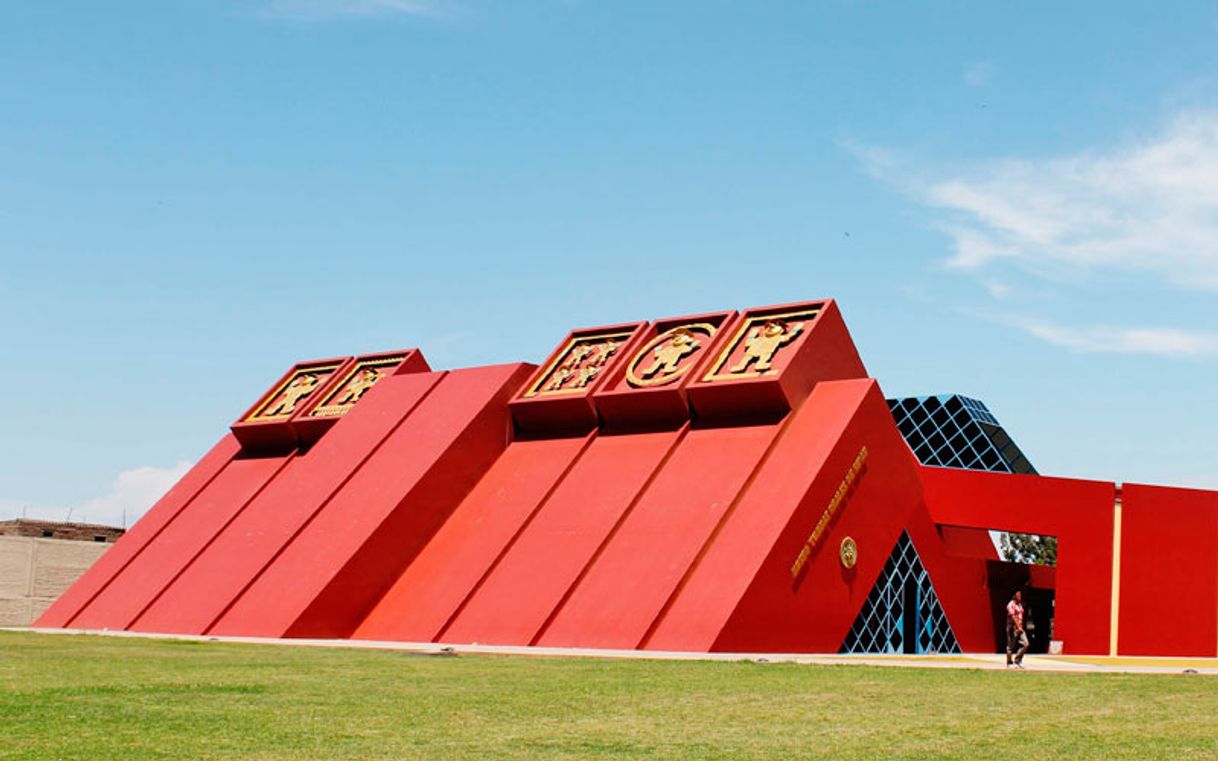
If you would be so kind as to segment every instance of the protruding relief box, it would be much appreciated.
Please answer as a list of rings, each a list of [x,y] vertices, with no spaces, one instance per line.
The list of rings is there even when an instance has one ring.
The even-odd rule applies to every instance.
[[[516,427],[523,431],[545,431],[561,433],[576,433],[589,431],[597,424],[597,416],[591,400],[592,395],[634,349],[645,324],[640,322],[576,330],[570,333],[509,404]]]
[[[230,429],[245,450],[266,450],[281,451],[293,449],[298,442],[290,420],[311,401],[324,395],[332,386],[336,376],[353,360],[350,356],[297,363],[252,406]]]
[[[748,309],[728,329],[731,335],[721,346],[716,357],[688,387],[689,402],[699,419],[780,416],[797,406],[819,381],[866,377],[866,371],[848,334],[836,304],[830,300]]]
[[[427,372],[431,369],[419,349],[407,349],[398,351],[359,356],[336,374],[336,380],[324,392],[313,397],[290,420],[299,445],[308,446],[314,443],[336,422],[356,405],[378,382],[388,377],[408,373]]]
[[[617,366],[592,398],[595,406],[606,426],[669,426],[689,419],[690,413],[685,391],[687,384],[697,377],[717,351],[724,335],[722,328],[734,317],[735,312],[719,312],[707,314],[672,318],[656,321],[645,329],[634,351]]]

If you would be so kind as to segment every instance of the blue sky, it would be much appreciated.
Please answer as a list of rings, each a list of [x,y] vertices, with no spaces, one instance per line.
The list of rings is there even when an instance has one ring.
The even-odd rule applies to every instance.
[[[114,521],[140,513],[293,360],[419,345],[436,368],[542,358],[569,327],[823,297],[838,298],[867,366],[890,396],[960,391],[986,401],[1043,474],[1218,487],[1218,9],[1211,3],[1173,3],[1170,14],[1141,3],[610,2],[545,0],[159,0],[155,2],[6,3],[0,9],[0,355],[0,392],[8,401],[0,446],[0,514]]]

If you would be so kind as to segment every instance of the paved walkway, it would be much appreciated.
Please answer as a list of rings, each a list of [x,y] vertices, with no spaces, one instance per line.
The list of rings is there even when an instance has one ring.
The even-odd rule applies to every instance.
[[[224,637],[144,633],[102,630],[54,629],[27,627],[0,627],[2,631],[28,632],[52,635],[96,635],[118,637],[222,642],[274,646],[391,650],[426,655],[446,655],[469,654],[545,657],[586,657],[667,660],[783,662],[824,665],[860,665],[926,668],[966,668],[988,670],[1006,670],[1004,654],[922,655],[851,655],[829,654],[717,653],[478,645],[461,645],[337,639],[283,639],[248,637]],[[1218,675],[1218,658],[1071,656],[1030,655],[1025,658],[1026,671],[1085,673],[1149,673]]]

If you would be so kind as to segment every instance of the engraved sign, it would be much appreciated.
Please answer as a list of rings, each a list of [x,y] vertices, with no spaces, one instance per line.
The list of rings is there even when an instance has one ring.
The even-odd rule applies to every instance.
[[[833,519],[849,496],[864,470],[869,454],[867,447],[863,446],[857,455],[810,535],[801,549],[790,569],[793,578],[798,578],[809,558]]]

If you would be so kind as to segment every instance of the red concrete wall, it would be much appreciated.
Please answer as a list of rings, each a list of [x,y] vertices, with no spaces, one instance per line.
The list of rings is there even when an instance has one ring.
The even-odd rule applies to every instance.
[[[756,567],[748,587],[715,640],[714,650],[778,652],[837,652],[920,498],[917,477],[903,440],[896,431],[888,407],[874,381],[849,381],[817,386],[808,402],[822,408],[815,438],[796,448],[796,439],[785,441],[771,459],[783,469],[771,474],[772,485],[747,500],[737,512],[739,523],[726,527],[718,543],[755,536],[767,542],[759,566],[754,556],[745,567]],[[864,465],[800,575],[792,577],[792,566],[864,446],[868,454]],[[859,549],[857,566],[847,570],[840,561],[839,546],[846,536],[854,538]],[[831,414],[838,417],[831,426],[825,419]],[[800,462],[800,452],[811,456]]]
[[[865,399],[870,398],[873,419],[884,420],[877,412],[889,413],[873,380],[819,383],[789,421],[780,441],[766,459],[744,495],[724,517],[711,542],[679,584],[674,598],[642,643],[645,648],[660,650],[745,650],[772,643],[810,642],[806,631],[818,634],[818,650],[836,651],[841,641],[817,627],[788,620],[780,625],[783,631],[765,634],[757,622],[770,619],[772,594],[791,598],[793,582],[790,569],[804,543],[865,442],[859,424],[853,423]],[[892,547],[904,517],[898,504],[883,508],[899,511],[888,531],[892,541],[880,540],[886,547],[861,558],[856,589],[860,604],[871,587],[867,577],[877,574],[884,559],[873,560]],[[833,532],[823,538],[809,567],[828,556],[837,564],[837,529],[857,507],[857,493],[841,510]],[[824,569],[801,582],[816,587]],[[886,424],[895,429],[889,415]]]
[[[772,424],[690,430],[595,562],[570,595],[538,642],[546,646],[591,647],[633,649],[639,644],[722,519],[777,438],[782,426]]]
[[[529,365],[513,364],[447,372],[427,398],[420,404],[254,582],[208,632],[212,633],[281,637],[348,637],[507,445],[509,426],[506,401],[533,368]]]
[[[72,627],[126,629],[181,572],[274,477],[292,459],[292,455],[248,459],[234,459],[150,542],[70,623]]]
[[[447,629],[437,638],[442,642],[523,645],[532,644],[548,620],[684,434],[686,427],[677,430],[636,434],[598,435]]]
[[[65,627],[136,557],[163,531],[185,506],[189,504],[230,462],[241,448],[232,434],[225,436],[134,525],[65,592],[36,622],[36,626],[54,628]]]
[[[202,634],[277,556],[291,539],[304,528],[322,506],[335,495],[412,410],[435,387],[441,376],[435,373],[387,377],[370,390],[349,413],[341,417],[314,447],[293,459],[282,472],[151,605],[130,628],[141,631]]]
[[[987,530],[983,529],[973,529],[950,526],[940,526],[938,529],[945,551],[952,556],[985,560],[999,560],[999,554]]]
[[[355,631],[354,638],[427,642],[436,638],[528,524],[536,512],[592,440],[591,434],[580,437],[514,441],[493,465]]]
[[[968,528],[979,528],[1057,536],[1059,541],[1055,619],[1055,637],[1063,641],[1064,652],[1075,654],[1108,654],[1109,646],[1115,484],[1110,483],[1035,476],[992,473],[943,468],[925,467],[919,469],[930,517],[937,523]]]
[[[1218,650],[1218,492],[1127,484],[1122,489],[1122,524],[1118,653],[1125,655],[1162,655],[1214,657]]]

